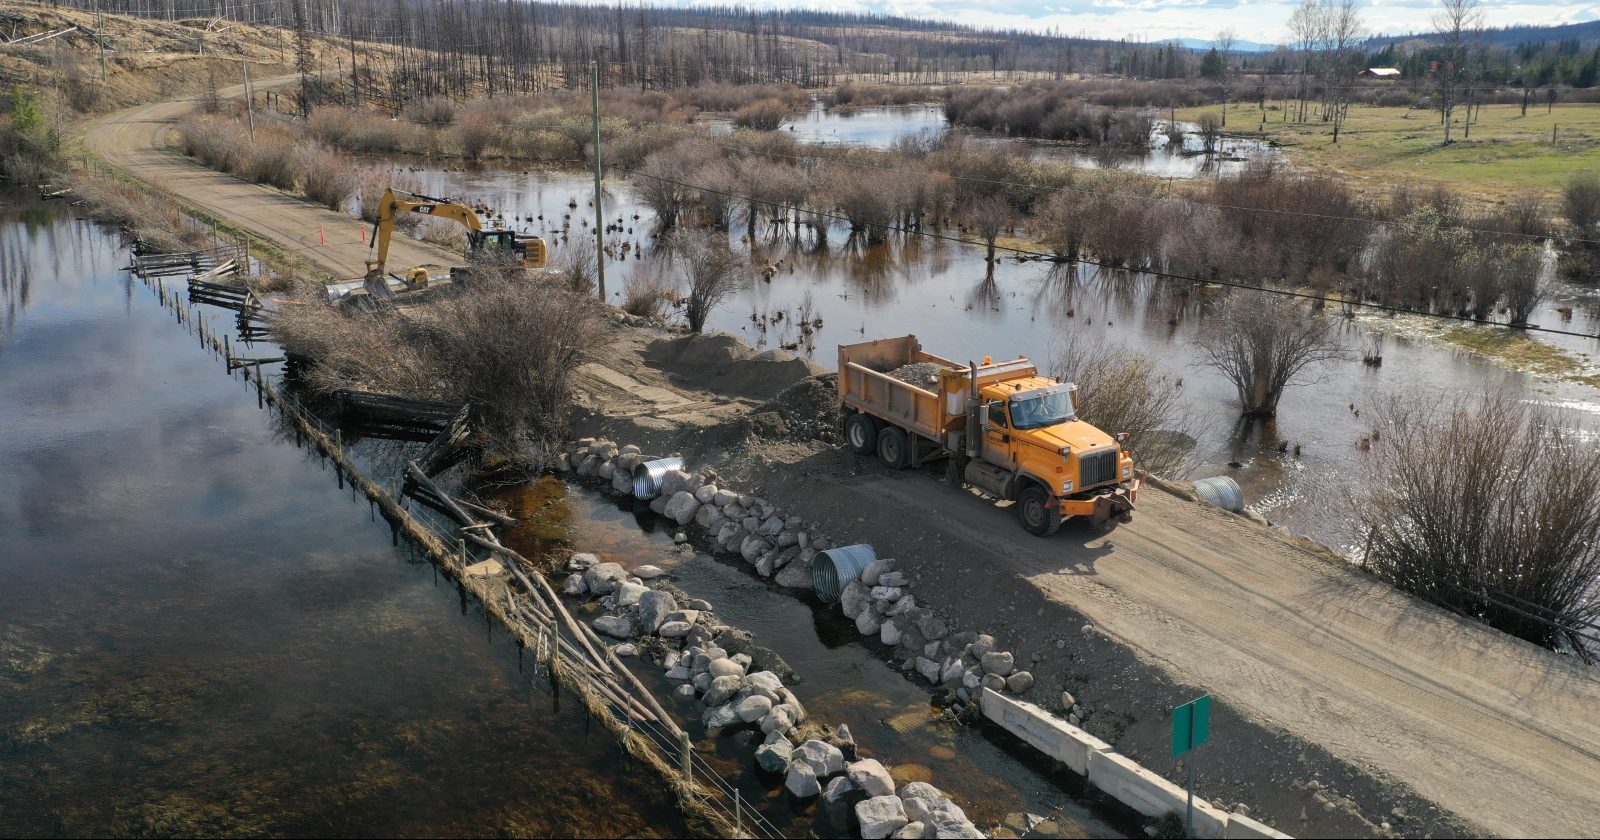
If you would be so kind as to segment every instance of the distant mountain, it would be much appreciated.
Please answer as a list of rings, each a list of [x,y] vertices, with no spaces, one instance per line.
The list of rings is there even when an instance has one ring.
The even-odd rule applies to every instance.
[[[1236,40],[1233,45],[1233,51],[1244,53],[1261,53],[1270,52],[1278,49],[1278,45],[1242,40]],[[1215,44],[1211,40],[1192,38],[1173,39],[1175,43],[1190,49],[1205,51],[1211,49]]]
[[[1576,40],[1585,44],[1600,42],[1600,20],[1579,23],[1545,26],[1518,26],[1486,29],[1483,34],[1484,41],[1492,46],[1511,47],[1526,43],[1551,42],[1566,40]],[[1374,36],[1368,43],[1370,49],[1413,40],[1436,41],[1440,37],[1435,33],[1415,33],[1411,34]]]

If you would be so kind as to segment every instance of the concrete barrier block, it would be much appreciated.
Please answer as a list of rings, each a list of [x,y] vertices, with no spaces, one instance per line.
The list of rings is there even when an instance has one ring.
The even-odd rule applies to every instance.
[[[1046,754],[1062,762],[1078,774],[1088,776],[1091,753],[1111,750],[1109,745],[1084,731],[1056,718],[1039,706],[1010,698],[989,689],[983,689],[980,699],[980,709],[987,718]]]
[[[1089,755],[1089,782],[1128,807],[1148,817],[1160,817],[1173,812],[1181,817],[1185,814],[1187,796],[1185,790],[1143,767],[1131,759],[1115,752],[1096,752]],[[1222,838],[1229,815],[1196,797],[1194,820],[1194,836],[1200,838]]]
[[[1228,840],[1264,840],[1269,837],[1275,840],[1292,840],[1291,836],[1241,814],[1229,813],[1227,817],[1227,823],[1222,836]]]

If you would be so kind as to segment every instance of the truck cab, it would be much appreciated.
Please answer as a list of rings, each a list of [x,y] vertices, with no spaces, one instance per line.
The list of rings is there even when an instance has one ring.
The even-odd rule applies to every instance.
[[[1042,535],[1054,532],[1067,516],[1086,516],[1103,524],[1113,516],[1125,520],[1131,508],[1116,503],[1122,483],[1134,479],[1134,461],[1118,439],[1076,417],[1074,386],[1034,374],[987,385],[979,388],[978,428],[967,449],[976,454],[963,471],[967,482],[1002,498],[1016,499],[1020,521],[1028,531]]]

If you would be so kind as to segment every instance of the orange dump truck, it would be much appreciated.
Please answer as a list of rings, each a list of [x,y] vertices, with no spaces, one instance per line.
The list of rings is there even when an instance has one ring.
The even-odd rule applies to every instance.
[[[924,352],[914,335],[839,346],[838,394],[846,442],[857,454],[873,455],[893,470],[949,458],[949,474],[997,498],[1014,501],[1023,528],[1041,537],[1055,532],[1068,517],[1086,517],[1101,526],[1130,521],[1141,479],[1126,448],[1126,435],[1113,436],[1076,417],[1076,387],[1041,375],[1025,356],[1007,361],[962,364]]]

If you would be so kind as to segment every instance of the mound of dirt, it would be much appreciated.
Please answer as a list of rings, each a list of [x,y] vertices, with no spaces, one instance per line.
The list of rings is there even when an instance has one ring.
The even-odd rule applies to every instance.
[[[808,361],[778,350],[756,351],[737,337],[722,333],[657,340],[645,349],[645,359],[650,366],[665,372],[678,384],[696,389],[762,400],[770,400],[792,385],[822,372],[821,368]]]
[[[832,443],[838,441],[837,404],[837,373],[826,373],[804,379],[786,388],[752,414],[752,420],[765,415],[776,415],[783,422],[755,426],[757,436],[769,438],[785,437],[801,441],[819,440]]]

